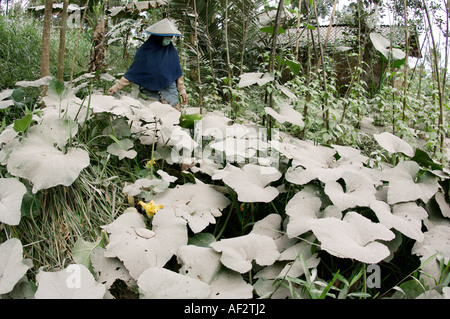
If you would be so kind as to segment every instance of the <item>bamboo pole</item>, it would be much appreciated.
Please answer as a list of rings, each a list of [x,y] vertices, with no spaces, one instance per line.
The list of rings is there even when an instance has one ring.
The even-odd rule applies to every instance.
[[[327,87],[327,82],[325,66],[323,66],[322,69],[322,83],[324,91],[324,106],[323,108],[325,112],[324,116],[327,132],[329,129],[329,112],[328,108]],[[317,25],[318,42],[320,55],[320,59],[324,60],[324,50],[321,42],[320,33],[320,28],[318,19],[317,6],[316,1],[313,1],[314,5],[315,16]]]
[[[60,39],[58,57],[58,69],[57,78],[58,82],[63,83],[64,67],[65,50],[66,42],[66,31],[67,27],[68,9],[68,0],[64,0],[63,5],[62,14],[62,18],[60,22],[61,23],[60,28]]]
[[[437,55],[437,49],[434,36],[432,29],[432,25],[431,21],[426,2],[422,0],[428,25],[430,29],[429,30],[432,42],[433,50],[433,56],[436,75],[436,80],[438,88],[439,113],[438,128],[438,133],[440,137],[440,150],[443,155],[444,148],[444,125],[443,102],[443,94],[441,84],[439,65]]]
[[[295,55],[295,59],[298,63],[299,53],[300,35],[300,30],[301,16],[301,12],[302,0],[299,0],[298,11],[297,23],[296,36],[296,44]]]
[[[40,73],[41,77],[49,76],[50,74],[49,66],[50,36],[51,20],[53,4],[52,0],[45,0],[44,20],[43,33],[42,39],[41,58],[41,66]],[[44,85],[46,86],[41,86],[41,94],[44,98],[47,92],[48,86]]]
[[[75,45],[74,51],[72,59],[71,69],[70,74],[70,78],[69,85],[72,86],[73,78],[74,65],[75,63],[76,54],[79,42],[80,35],[83,29],[86,12],[88,8],[89,2],[89,0],[87,0],[85,6],[82,17],[81,18],[80,25],[79,27]]]
[[[197,58],[197,77],[199,93],[199,100],[200,114],[202,114],[203,103],[202,98],[201,78],[200,61],[198,41],[198,35],[197,26],[198,20],[197,7],[196,0],[194,0],[194,39],[196,48]]]
[[[405,26],[404,26],[406,54],[405,60],[404,81],[403,103],[402,116],[402,121],[405,122],[405,115],[407,103],[408,75],[409,65],[408,67],[409,47],[409,42],[407,17],[408,16],[407,9],[407,0],[404,0],[404,22]]]
[[[226,0],[225,5],[225,10],[224,33],[225,37],[226,53],[227,60],[228,76],[229,97],[229,101],[231,109],[232,109],[234,114],[234,118],[238,117],[237,116],[237,109],[234,109],[233,101],[233,97],[231,81],[232,80],[231,71],[231,64],[229,51],[228,32],[228,0]]]
[[[329,25],[328,27],[326,36],[323,47],[326,48],[328,43],[331,31],[334,18],[336,10],[336,5],[337,7],[338,0],[334,0],[334,3],[332,12]],[[318,60],[317,67],[318,69],[321,65],[323,61],[322,62],[322,58],[321,58]]]

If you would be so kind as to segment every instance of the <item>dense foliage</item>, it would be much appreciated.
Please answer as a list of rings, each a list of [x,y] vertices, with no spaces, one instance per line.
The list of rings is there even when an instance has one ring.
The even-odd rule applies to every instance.
[[[297,61],[291,46],[278,45],[275,56],[270,54],[272,30],[260,26],[257,18],[273,9],[263,1],[230,1],[230,43],[226,44],[222,32],[225,10],[220,1],[197,1],[198,24],[193,23],[192,6],[176,0],[169,8],[161,7],[146,12],[147,20],[125,17],[114,21],[106,38],[109,42],[106,72],[87,73],[93,31],[87,27],[76,52],[76,77],[70,86],[70,63],[75,50],[71,46],[78,33],[76,29],[68,31],[66,83],[58,83],[53,77],[39,78],[41,23],[28,15],[0,17],[1,57],[9,67],[3,69],[0,97],[2,120],[0,135],[0,260],[0,296],[6,298],[247,298],[449,298],[450,173],[448,143],[448,101],[440,105],[435,78],[429,75],[432,65],[426,63],[406,73],[403,68],[393,68],[388,54],[382,86],[363,82],[366,65],[383,61],[383,47],[374,39],[371,58],[352,69],[352,84],[343,86],[334,65],[343,57],[354,63],[362,53],[357,48],[340,54],[328,47],[320,68],[314,69],[318,60]],[[113,97],[104,93],[125,70],[142,39],[141,30],[167,13],[177,18],[185,36],[177,45],[182,60],[190,104],[179,112],[169,106],[144,100],[132,85]],[[51,64],[53,76],[56,72],[56,30]],[[447,116],[445,126],[440,125],[439,111],[442,105]],[[92,10],[91,21],[98,21],[101,10]],[[49,85],[47,95],[41,98],[40,87]],[[242,28],[248,27],[244,50]],[[266,71],[272,62],[275,66],[273,75]],[[292,3],[286,12],[298,12]],[[288,29],[289,19],[284,19],[283,28]],[[407,94],[403,95],[407,73]],[[199,47],[192,38],[197,34]],[[232,58],[227,60],[227,46]]]

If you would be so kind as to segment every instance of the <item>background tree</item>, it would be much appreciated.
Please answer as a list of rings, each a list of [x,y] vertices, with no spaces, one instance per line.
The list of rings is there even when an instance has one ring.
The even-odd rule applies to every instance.
[[[49,54],[50,56],[50,33],[51,21],[53,2],[52,0],[45,0],[45,8],[44,15],[42,39],[41,58],[41,77],[48,76],[50,75]],[[42,94],[45,95],[47,88],[42,86]]]

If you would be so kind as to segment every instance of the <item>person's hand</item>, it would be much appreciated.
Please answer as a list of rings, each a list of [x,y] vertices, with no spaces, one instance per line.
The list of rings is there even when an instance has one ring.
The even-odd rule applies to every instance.
[[[113,94],[117,91],[114,86],[110,88],[109,88],[107,92],[110,96],[111,95]]]
[[[183,105],[186,105],[187,103],[187,95],[188,94],[185,93],[181,94],[182,102]]]

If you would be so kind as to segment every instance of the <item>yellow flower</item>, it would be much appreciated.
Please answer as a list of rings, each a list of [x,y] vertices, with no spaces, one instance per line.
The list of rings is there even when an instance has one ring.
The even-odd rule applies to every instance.
[[[141,201],[138,202],[138,205],[141,205],[144,210],[145,210],[148,217],[150,218],[154,216],[159,210],[163,208],[163,205],[156,205],[152,199],[149,203],[145,203]]]
[[[148,161],[146,165],[146,168],[150,168],[152,166],[156,164],[155,158],[152,158],[154,159]]]

